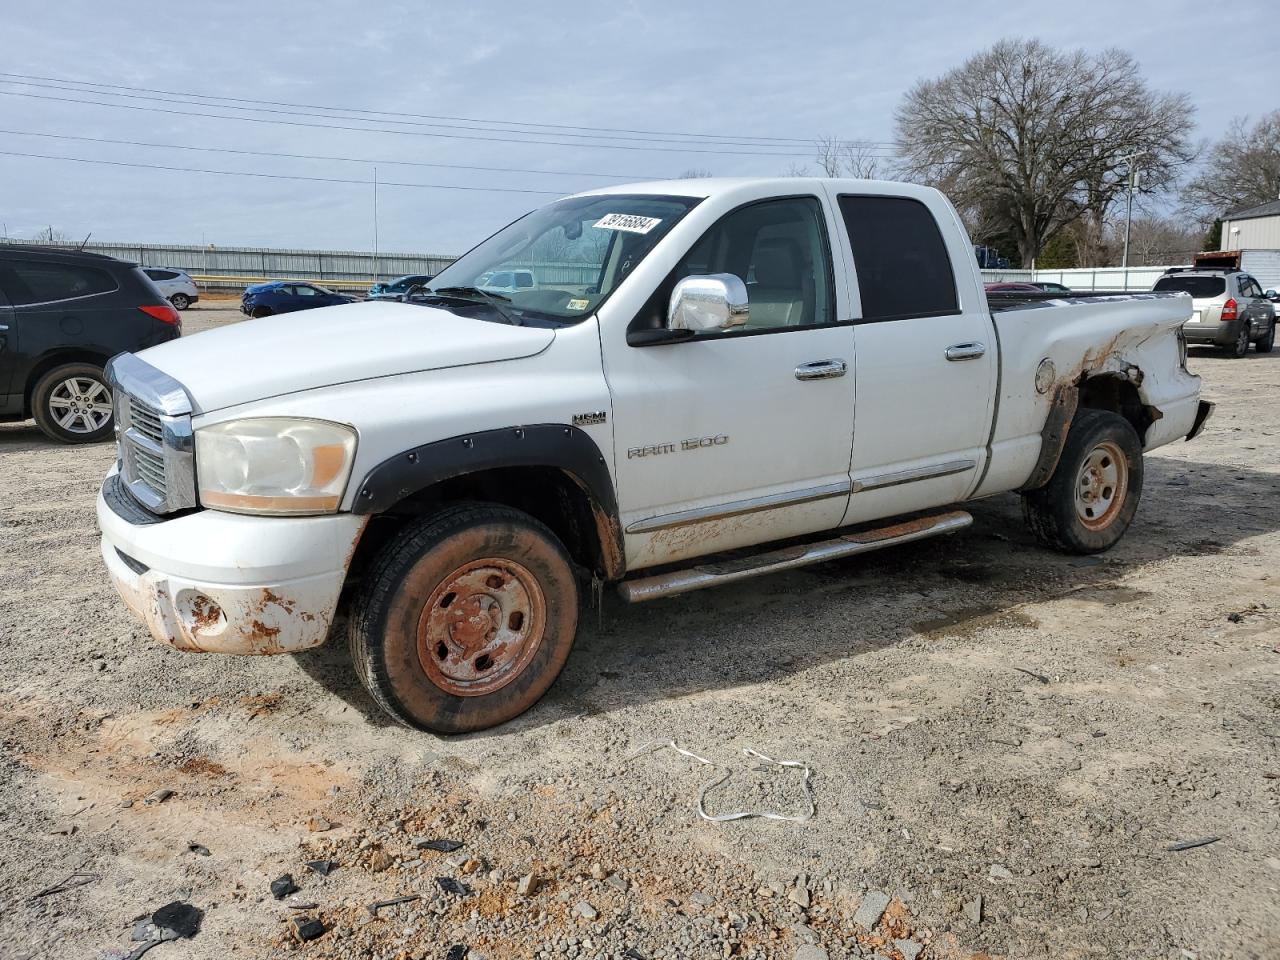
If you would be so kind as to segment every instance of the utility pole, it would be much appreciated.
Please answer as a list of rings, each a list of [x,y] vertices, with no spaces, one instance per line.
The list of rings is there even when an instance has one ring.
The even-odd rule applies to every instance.
[[[1121,158],[1127,163],[1127,177],[1128,183],[1126,211],[1126,220],[1122,267],[1127,268],[1129,264],[1129,254],[1131,227],[1133,194],[1136,184],[1136,180],[1133,161],[1147,153],[1147,151],[1141,151]]]
[[[373,168],[373,217],[374,239],[374,256],[373,261],[374,273],[373,282],[377,283],[380,277],[378,249],[379,242],[378,235],[377,170],[376,165]]]

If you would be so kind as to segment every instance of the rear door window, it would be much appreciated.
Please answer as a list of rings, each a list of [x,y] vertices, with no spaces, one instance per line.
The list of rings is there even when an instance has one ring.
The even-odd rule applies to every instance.
[[[16,260],[0,261],[0,284],[7,292],[12,303],[18,306],[75,299],[113,291],[118,288],[116,282],[106,271],[80,265],[38,261]]]
[[[148,277],[154,281],[165,281],[177,279],[180,275],[176,272],[167,270],[155,269],[146,269],[144,271]]]
[[[1186,292],[1196,299],[1211,299],[1222,295],[1225,291],[1225,281],[1223,277],[1209,276],[1170,275],[1159,279],[1153,289],[1160,292]]]
[[[926,316],[942,316],[959,312],[954,274],[941,232],[932,214],[923,203],[910,198],[848,195],[839,197],[839,205],[850,240],[862,303],[862,322],[875,322]]]

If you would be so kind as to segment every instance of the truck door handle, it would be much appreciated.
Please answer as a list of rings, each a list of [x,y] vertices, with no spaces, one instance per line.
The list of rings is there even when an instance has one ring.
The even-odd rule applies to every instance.
[[[795,372],[796,379],[803,381],[837,378],[845,375],[847,371],[846,361],[836,358],[824,360],[811,362],[802,364],[796,367]]]
[[[945,356],[948,361],[962,361],[980,358],[986,354],[986,345],[980,342],[967,342],[950,346],[945,351]]]

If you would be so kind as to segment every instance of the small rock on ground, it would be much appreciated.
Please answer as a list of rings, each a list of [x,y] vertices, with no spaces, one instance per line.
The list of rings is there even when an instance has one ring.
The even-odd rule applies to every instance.
[[[890,897],[882,891],[870,891],[863,896],[862,901],[853,918],[854,922],[868,930],[874,928],[890,902]]]

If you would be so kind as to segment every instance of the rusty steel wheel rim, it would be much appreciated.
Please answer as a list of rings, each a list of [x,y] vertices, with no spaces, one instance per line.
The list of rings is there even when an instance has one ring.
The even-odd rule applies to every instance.
[[[1085,527],[1094,530],[1102,529],[1111,523],[1123,504],[1127,490],[1128,478],[1127,462],[1118,446],[1110,441],[1105,441],[1096,446],[1086,458],[1079,474],[1075,489],[1075,505],[1078,518]]]
[[[446,576],[433,591],[419,619],[417,638],[419,659],[430,680],[441,689],[456,696],[478,696],[492,693],[516,679],[530,663],[541,645],[546,621],[546,601],[540,585],[529,569],[509,559],[485,558],[471,561]]]

